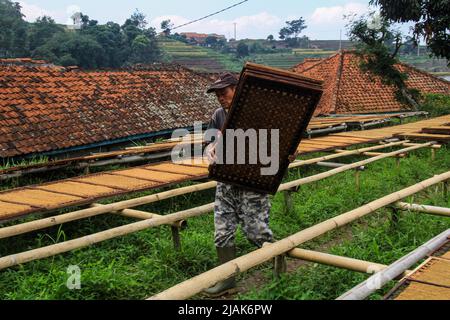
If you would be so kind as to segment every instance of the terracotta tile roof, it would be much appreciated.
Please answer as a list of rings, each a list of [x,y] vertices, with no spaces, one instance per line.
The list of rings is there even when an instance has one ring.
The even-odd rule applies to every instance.
[[[333,114],[358,113],[376,113],[405,111],[408,107],[402,104],[396,100],[394,87],[383,84],[379,77],[375,77],[361,71],[359,66],[360,62],[360,58],[354,53],[350,51],[343,51],[323,60],[311,59],[307,59],[292,70],[306,76],[324,81],[324,94],[315,115]],[[407,82],[408,86],[419,90],[424,93],[433,93],[450,94],[450,82],[438,78],[405,64],[401,64],[397,67],[409,75]]]
[[[215,99],[205,93],[209,80],[179,66],[165,65],[139,66],[125,70],[88,72],[68,70],[64,68],[30,61],[12,61],[0,60],[0,157],[9,157],[75,147],[137,135],[193,126],[194,121],[206,122],[217,107]]]
[[[298,72],[300,73],[307,69],[312,68],[310,67],[314,66],[323,60],[322,58],[305,58],[303,62],[295,67],[296,68],[296,72]]]

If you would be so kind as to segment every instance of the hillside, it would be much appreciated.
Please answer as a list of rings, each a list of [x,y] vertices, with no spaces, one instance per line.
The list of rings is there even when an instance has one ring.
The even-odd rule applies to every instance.
[[[212,49],[198,46],[189,45],[179,41],[174,40],[164,37],[160,37],[158,40],[160,46],[163,52],[164,58],[167,62],[172,62],[177,63],[198,72],[218,73],[227,70],[238,72],[241,70],[242,63],[238,59],[234,59],[231,55],[222,54]]]
[[[301,62],[306,58],[323,58],[333,54],[336,51],[330,51],[306,49],[302,49],[284,50],[279,53],[257,54],[252,54],[248,57],[244,59],[236,59],[233,54],[225,54],[212,49],[199,46],[195,46],[164,37],[158,39],[164,58],[165,62],[172,62],[180,64],[195,71],[205,73],[218,73],[225,70],[229,71],[238,72],[242,69],[243,64],[248,61],[285,69],[289,69]]]
[[[325,58],[335,53],[335,51],[314,50],[308,49],[294,49],[290,52],[277,53],[267,54],[259,54],[251,55],[248,60],[253,62],[284,69],[290,69],[302,62],[306,58]]]
[[[331,48],[334,43],[333,41],[323,42],[331,49],[279,49],[278,52],[264,53],[252,53],[247,57],[243,59],[239,59],[235,57],[234,53],[222,53],[214,49],[191,45],[175,40],[164,37],[160,37],[158,40],[163,53],[164,61],[177,63],[198,72],[205,73],[219,73],[225,71],[240,72],[244,63],[248,61],[284,69],[289,69],[302,62],[306,58],[325,58],[335,53]],[[400,59],[404,62],[412,65],[427,72],[438,72],[447,74],[450,71],[445,60],[430,58],[426,53],[419,57],[412,55],[403,55]],[[263,44],[264,40],[247,40],[246,42],[250,47],[255,41]]]

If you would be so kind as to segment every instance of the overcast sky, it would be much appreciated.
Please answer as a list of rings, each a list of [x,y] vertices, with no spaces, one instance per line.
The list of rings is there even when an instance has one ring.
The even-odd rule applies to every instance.
[[[302,0],[249,0],[248,2],[208,19],[177,30],[177,32],[195,32],[224,34],[227,38],[232,38],[234,34],[234,28],[233,23],[237,23],[237,39],[248,38],[266,38],[270,33],[278,38],[278,32],[287,20],[297,19],[303,17],[309,27],[303,33],[313,39],[339,39],[340,30],[343,30],[343,38],[346,38],[344,14],[365,14],[369,9],[369,1],[355,0],[316,0],[312,1]],[[146,15],[148,22],[159,30],[160,22],[166,19],[170,19],[177,25],[199,18],[237,3],[242,0],[170,0],[160,1],[138,0],[119,1],[103,0],[27,0],[20,1],[26,21],[34,21],[38,16],[47,15],[52,17],[59,23],[69,24],[71,14],[75,11],[80,11],[103,24],[109,21],[117,22],[121,24],[137,9]]]

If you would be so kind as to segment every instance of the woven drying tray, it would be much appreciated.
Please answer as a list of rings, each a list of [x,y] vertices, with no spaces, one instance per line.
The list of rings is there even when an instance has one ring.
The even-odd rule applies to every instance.
[[[413,281],[407,279],[401,282],[394,287],[384,298],[384,300],[450,300],[450,288],[442,287],[437,286],[425,283]]]
[[[429,258],[419,266],[411,273],[402,279],[384,298],[387,300],[432,300],[439,299],[450,300],[450,261],[442,258],[437,258],[433,256]]]
[[[270,154],[271,147],[270,134],[270,129],[279,129],[279,168],[276,174],[268,176],[261,175],[261,168],[269,167],[260,162],[259,156],[256,164],[249,164],[249,142],[246,138],[245,147],[246,160],[244,164],[214,164],[209,167],[210,179],[239,186],[251,190],[264,193],[275,194],[289,165],[289,156],[294,154],[311,119],[322,95],[322,82],[304,77],[291,72],[267,67],[251,63],[247,63],[243,69],[233,102],[222,132],[228,129],[241,129],[245,131],[249,129],[256,129],[258,141],[257,148],[259,153],[259,129],[268,129],[268,149]],[[226,133],[222,138],[225,146],[227,142]],[[235,156],[237,153],[237,147],[235,142]]]

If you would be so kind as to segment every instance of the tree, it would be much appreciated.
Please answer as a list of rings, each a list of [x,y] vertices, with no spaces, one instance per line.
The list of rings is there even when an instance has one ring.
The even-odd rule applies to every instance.
[[[29,47],[30,51],[34,51],[38,47],[43,45],[52,38],[55,34],[59,33],[64,32],[64,28],[61,26],[56,24],[52,18],[47,16],[43,16],[38,18],[35,23],[31,24],[29,31]]]
[[[307,28],[305,21],[301,16],[299,19],[290,21],[286,21],[287,26],[282,28],[279,33],[279,35],[280,39],[288,41],[288,42],[291,46],[295,46],[298,42],[298,38],[302,31]]]
[[[412,37],[406,37],[406,38],[403,44],[401,51],[402,54],[408,54],[406,55],[416,54],[418,48],[418,44],[416,43]]]
[[[223,49],[225,46],[226,48],[227,41],[226,43],[226,39],[222,38],[221,38],[219,39],[218,39],[216,44],[216,48]]]
[[[70,65],[77,65],[82,68],[90,69],[101,68],[116,68],[132,63],[148,63],[156,61],[160,58],[160,52],[156,39],[156,32],[154,28],[147,28],[147,22],[144,15],[137,11],[121,26],[113,21],[103,25],[81,13],[77,13],[73,16],[77,27],[70,30],[56,24],[52,18],[45,16],[38,18],[35,23],[28,23],[24,21],[20,5],[9,0],[0,0],[0,57],[25,57],[29,56],[65,66]]]
[[[19,3],[8,0],[0,0],[0,57],[21,57],[28,56],[29,52],[27,43],[28,39],[28,31],[27,24],[24,20],[21,11],[21,7]]]
[[[413,37],[416,43],[423,37],[426,41],[432,52],[435,56],[445,58],[450,62],[450,34],[449,30],[450,22],[450,0],[405,0],[401,1],[395,0],[371,0],[370,3],[380,6],[382,16],[389,21],[399,23],[412,22],[415,24]]]
[[[243,42],[240,42],[237,47],[237,56],[238,58],[245,57],[249,55],[249,50],[248,45]]]
[[[34,57],[48,60],[56,64],[66,66],[69,64],[78,66],[85,69],[95,69],[101,67],[106,67],[104,56],[104,50],[92,36],[86,35],[76,32],[63,32],[55,35],[52,39],[42,46],[37,48],[34,53]]]
[[[154,43],[149,38],[144,35],[138,35],[134,40],[132,44],[132,53],[129,62],[134,63],[132,64],[139,63],[151,63],[156,60],[155,53]]]
[[[260,42],[253,42],[249,47],[249,52],[252,53],[264,53],[265,51],[265,49]]]
[[[146,19],[146,16],[137,9],[135,11],[130,18],[130,19],[134,25],[141,30],[145,30],[148,23]]]
[[[267,38],[267,41],[272,42],[273,42],[275,38],[274,37],[273,35],[269,35]]]
[[[283,40],[286,40],[284,39],[288,38],[288,36],[290,32],[288,28],[287,27],[283,27],[280,31],[279,34],[279,38]]]
[[[363,71],[380,77],[385,84],[396,86],[398,100],[411,106],[417,110],[418,106],[417,100],[421,97],[417,90],[407,88],[405,81],[407,80],[407,74],[401,72],[395,65],[399,63],[398,55],[403,44],[402,34],[397,30],[393,29],[389,21],[372,13],[367,16],[363,16],[350,22],[349,27],[349,39],[357,43],[356,52],[361,58],[361,67]]]
[[[208,36],[205,40],[205,44],[208,46],[214,47],[216,46],[218,42],[217,37],[213,36]]]
[[[174,26],[174,25],[169,18],[168,20],[161,21],[161,28],[166,36],[170,35],[171,31],[171,30]]]

